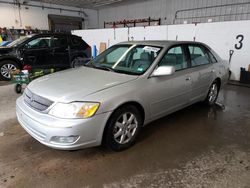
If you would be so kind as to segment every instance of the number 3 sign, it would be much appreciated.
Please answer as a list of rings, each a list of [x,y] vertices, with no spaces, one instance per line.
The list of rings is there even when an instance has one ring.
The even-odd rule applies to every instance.
[[[235,49],[240,50],[243,46],[244,35],[240,35],[242,34],[238,35],[237,35],[236,39],[238,40],[238,43],[235,44]]]

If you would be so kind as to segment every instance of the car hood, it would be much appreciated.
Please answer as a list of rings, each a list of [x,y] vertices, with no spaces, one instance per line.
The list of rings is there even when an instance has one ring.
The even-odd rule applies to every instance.
[[[115,86],[127,82],[134,80],[138,78],[138,76],[129,75],[112,72],[86,67],[82,67],[77,69],[71,69],[44,76],[35,80],[28,85],[28,89],[32,92],[40,96],[48,99],[53,101],[68,102],[83,100],[82,99],[87,96],[95,93]]]
[[[0,47],[0,54],[7,54],[12,51],[13,51],[13,48],[9,47]]]

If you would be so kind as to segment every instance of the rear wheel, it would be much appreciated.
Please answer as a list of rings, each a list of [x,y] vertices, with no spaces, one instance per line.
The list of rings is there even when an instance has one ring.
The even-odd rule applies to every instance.
[[[126,149],[130,147],[134,144],[142,126],[143,121],[141,115],[139,111],[135,106],[129,105],[128,106],[124,106],[115,111],[113,115],[111,117],[107,124],[107,128],[105,132],[104,139],[106,146],[111,149],[115,151],[120,151]]]
[[[0,80],[7,80],[7,81],[11,79],[11,72],[14,71],[20,67],[17,65],[18,64],[14,62],[9,60],[5,60],[1,62],[0,63]]]
[[[209,106],[211,106],[215,104],[217,100],[219,92],[219,85],[217,81],[214,81],[211,85],[208,92],[207,97],[205,101]]]
[[[71,62],[71,68],[77,68],[83,66],[86,62],[86,58],[84,57],[75,57]]]

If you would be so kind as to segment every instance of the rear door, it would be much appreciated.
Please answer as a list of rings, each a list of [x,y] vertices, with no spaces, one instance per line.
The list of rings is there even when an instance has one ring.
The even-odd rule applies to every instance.
[[[70,67],[70,50],[69,43],[67,35],[54,35],[52,39],[52,44],[51,53],[50,51],[53,61],[53,65],[51,66],[60,68],[63,67]]]
[[[157,77],[153,77],[149,78],[149,82],[150,86],[148,92],[151,93],[151,99],[150,103],[151,115],[152,119],[155,119],[177,110],[187,105],[189,100],[191,89],[191,80],[189,72],[189,67],[185,50],[185,48],[181,45],[175,46],[169,49],[164,56],[160,62],[158,66],[173,66],[176,68],[176,72],[172,75],[168,76]]]
[[[213,76],[213,67],[209,57],[206,50],[204,46],[195,44],[187,44],[187,49],[191,66],[190,77],[191,75],[192,85],[192,90],[190,98],[190,102],[196,102],[205,99],[209,87],[212,82]]]

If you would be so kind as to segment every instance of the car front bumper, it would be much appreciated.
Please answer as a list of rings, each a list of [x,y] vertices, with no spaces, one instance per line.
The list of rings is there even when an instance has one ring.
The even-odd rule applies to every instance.
[[[108,112],[94,115],[92,118],[82,119],[62,119],[54,117],[50,115],[39,112],[33,109],[26,105],[24,101],[22,96],[17,99],[16,106],[16,112],[18,120],[21,125],[30,135],[41,143],[49,147],[57,149],[66,150],[72,150],[100,145],[102,140],[103,133],[106,123],[112,112]],[[69,143],[60,142],[55,140],[54,138],[74,138],[76,139]]]

